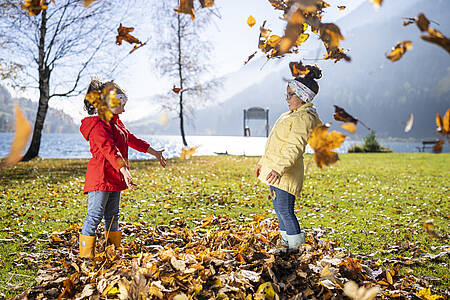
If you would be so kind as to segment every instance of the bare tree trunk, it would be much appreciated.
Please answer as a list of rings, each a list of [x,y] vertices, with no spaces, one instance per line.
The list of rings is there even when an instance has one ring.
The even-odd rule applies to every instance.
[[[45,41],[47,26],[47,21],[46,10],[43,10],[41,14],[40,39],[38,48],[39,52],[38,61],[39,83],[39,89],[40,93],[38,109],[34,126],[33,134],[31,143],[27,151],[22,160],[24,161],[28,161],[34,158],[38,155],[40,146],[42,131],[44,123],[48,108],[49,96],[49,83],[51,70],[45,63]]]
[[[181,90],[179,96],[179,102],[180,108],[179,112],[180,122],[180,128],[182,139],[184,146],[188,146],[185,136],[184,127],[184,122],[183,101],[183,82],[182,67],[182,63],[181,42],[181,21],[179,13],[177,16],[178,26],[178,36],[177,34],[178,42],[178,69],[180,84],[180,88]]]

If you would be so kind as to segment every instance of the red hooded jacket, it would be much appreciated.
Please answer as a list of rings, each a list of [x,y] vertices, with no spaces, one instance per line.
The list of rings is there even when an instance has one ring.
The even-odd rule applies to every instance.
[[[89,162],[87,169],[84,189],[84,193],[91,191],[121,191],[126,189],[127,187],[123,177],[119,170],[124,166],[128,166],[128,148],[129,146],[138,151],[142,152],[146,152],[150,145],[146,142],[138,138],[129,132],[120,120],[117,114],[108,123],[104,122],[97,116],[87,117],[82,120],[80,130],[85,139],[90,142],[90,150],[92,157]]]

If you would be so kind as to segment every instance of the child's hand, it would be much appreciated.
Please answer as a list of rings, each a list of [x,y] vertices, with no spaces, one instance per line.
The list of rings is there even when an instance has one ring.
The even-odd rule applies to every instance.
[[[269,184],[279,184],[281,179],[281,175],[277,172],[273,170],[267,175],[266,180]]]
[[[261,168],[262,166],[258,164],[255,169],[255,173],[256,177],[259,177],[261,170]]]
[[[147,153],[151,154],[157,158],[163,168],[164,167],[166,166],[166,160],[162,154],[165,150],[166,149],[158,150],[160,151],[152,149],[154,148],[149,147],[149,150],[148,148]]]
[[[128,168],[126,167],[122,167],[120,170],[123,176],[127,186],[130,190],[136,190],[137,185],[133,183],[131,174]]]

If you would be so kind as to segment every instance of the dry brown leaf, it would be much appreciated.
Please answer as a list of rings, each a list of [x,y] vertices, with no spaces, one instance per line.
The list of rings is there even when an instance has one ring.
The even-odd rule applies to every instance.
[[[442,152],[443,147],[444,143],[444,141],[445,140],[441,139],[437,142],[436,142],[432,149],[434,153],[438,153]]]
[[[192,20],[196,19],[195,18],[195,14],[193,0],[179,0],[179,6],[173,10],[179,14],[188,14],[190,15]]]
[[[20,109],[19,105],[16,102],[15,107],[15,133],[14,138],[11,144],[10,152],[8,156],[4,161],[5,167],[11,167],[18,163],[22,159],[23,155],[22,154],[26,146],[31,133],[31,129],[32,129],[31,125],[26,118]]]
[[[386,57],[393,62],[397,61],[402,58],[405,53],[413,48],[412,43],[411,41],[407,40],[406,41],[398,42],[396,46],[392,48],[390,53],[385,55],[387,56]]]
[[[214,4],[214,0],[200,0],[200,1],[202,8],[208,8],[213,6]]]

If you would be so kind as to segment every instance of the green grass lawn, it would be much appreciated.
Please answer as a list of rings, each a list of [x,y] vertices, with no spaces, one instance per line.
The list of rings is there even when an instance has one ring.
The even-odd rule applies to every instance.
[[[337,164],[322,170],[316,168],[311,155],[305,156],[306,174],[302,197],[296,201],[296,213],[303,228],[322,228],[326,238],[341,242],[341,246],[356,255],[382,261],[387,258],[394,260],[414,256],[418,253],[438,253],[441,246],[448,245],[450,209],[450,154],[389,154],[342,154]],[[258,181],[252,174],[258,157],[219,156],[215,157],[195,157],[189,160],[170,159],[166,169],[162,169],[156,161],[133,161],[131,169],[139,190],[122,192],[121,221],[145,221],[152,225],[167,224],[174,218],[179,218],[194,226],[194,221],[210,215],[227,215],[243,222],[249,221],[252,213],[273,217],[271,203],[268,199],[268,187]],[[38,267],[33,260],[23,258],[23,253],[37,253],[46,247],[46,242],[40,238],[42,234],[67,228],[71,223],[82,223],[87,209],[87,197],[82,191],[87,160],[58,160],[54,159],[20,163],[16,168],[0,171],[0,293],[7,297],[18,293],[32,284]],[[434,261],[402,268],[401,272],[413,274],[422,278],[433,278],[432,285],[448,289],[450,285],[448,276],[450,260],[448,256]]]

